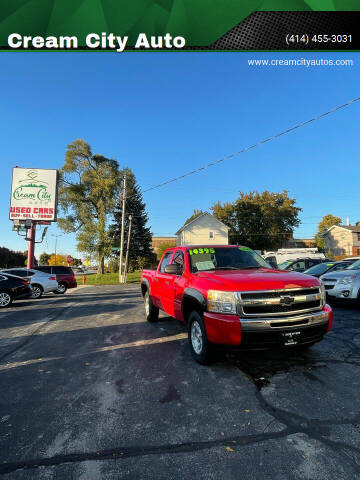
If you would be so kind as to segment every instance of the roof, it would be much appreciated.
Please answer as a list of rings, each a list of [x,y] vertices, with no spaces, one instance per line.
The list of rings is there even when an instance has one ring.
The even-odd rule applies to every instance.
[[[208,216],[212,217],[214,219],[222,225],[229,230],[230,228],[214,216],[207,212],[204,212],[204,213],[195,218],[189,222],[183,225],[175,234],[177,235],[186,228],[194,222],[201,218],[201,217]]]
[[[340,225],[334,225],[328,229],[324,234],[325,235],[330,232],[330,231],[336,227],[344,229],[350,231],[354,233],[360,233],[360,225],[356,226]]]

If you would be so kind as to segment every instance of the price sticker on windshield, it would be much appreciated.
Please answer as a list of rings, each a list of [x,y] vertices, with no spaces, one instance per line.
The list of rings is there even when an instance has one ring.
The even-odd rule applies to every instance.
[[[204,247],[202,248],[198,248],[190,249],[189,251],[189,255],[195,255],[204,254],[215,253],[215,249],[214,248],[210,248]]]

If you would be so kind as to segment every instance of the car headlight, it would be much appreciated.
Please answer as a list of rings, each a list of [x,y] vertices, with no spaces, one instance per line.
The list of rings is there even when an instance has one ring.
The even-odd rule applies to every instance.
[[[338,284],[349,286],[352,285],[355,277],[351,276],[344,276],[339,280]]]
[[[225,313],[230,314],[236,314],[236,298],[234,292],[230,292],[213,290],[209,290],[207,298],[207,308],[209,312]]]

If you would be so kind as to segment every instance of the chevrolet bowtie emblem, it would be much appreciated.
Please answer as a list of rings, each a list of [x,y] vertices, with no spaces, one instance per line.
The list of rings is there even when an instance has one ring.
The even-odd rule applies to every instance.
[[[293,304],[294,300],[295,300],[294,297],[292,297],[288,295],[284,296],[280,296],[280,303],[284,305],[289,305]]]

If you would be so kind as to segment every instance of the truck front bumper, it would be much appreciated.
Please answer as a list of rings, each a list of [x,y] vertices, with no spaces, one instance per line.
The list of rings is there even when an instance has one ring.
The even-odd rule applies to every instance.
[[[283,318],[241,318],[235,315],[216,314],[207,312],[204,313],[204,322],[208,340],[212,343],[237,347],[244,349],[261,349],[311,344],[322,339],[323,335],[332,328],[333,314],[331,307],[327,304],[321,311],[311,312],[305,314],[290,316]]]

